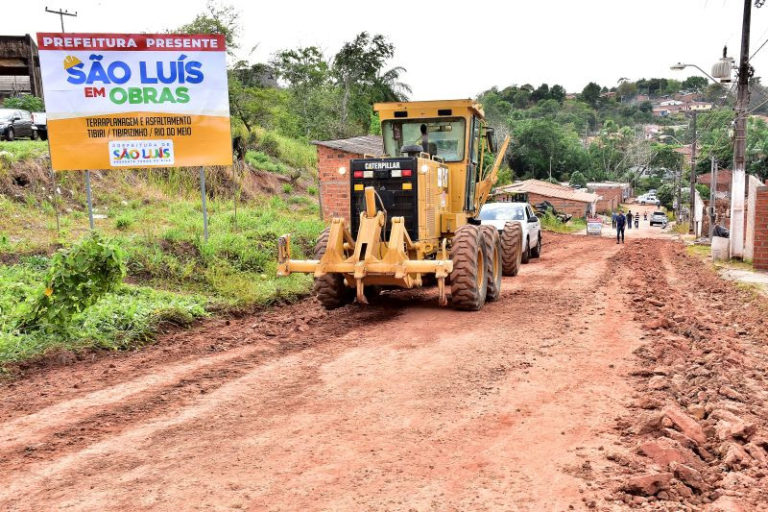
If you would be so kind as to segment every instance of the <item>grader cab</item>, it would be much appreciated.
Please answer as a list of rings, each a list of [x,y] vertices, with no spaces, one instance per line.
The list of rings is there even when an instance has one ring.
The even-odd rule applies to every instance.
[[[495,150],[492,130],[486,126],[482,106],[471,100],[377,103],[373,109],[380,115],[385,154],[350,160],[348,169],[340,168],[339,173],[348,174],[351,202],[351,222],[335,217],[318,239],[313,260],[292,260],[290,252],[290,235],[283,235],[278,242],[278,275],[285,276],[295,272],[314,273],[316,296],[325,307],[331,309],[352,301],[367,303],[366,296],[383,288],[412,288],[437,283],[439,304],[448,305],[446,286],[450,286],[451,304],[458,309],[477,310],[500,295],[501,275],[517,275],[521,258],[522,230],[518,223],[507,223],[501,233],[491,226],[481,226],[477,216],[497,179],[498,170],[509,141],[508,137],[496,153],[495,163],[484,170],[482,165],[484,153]]]

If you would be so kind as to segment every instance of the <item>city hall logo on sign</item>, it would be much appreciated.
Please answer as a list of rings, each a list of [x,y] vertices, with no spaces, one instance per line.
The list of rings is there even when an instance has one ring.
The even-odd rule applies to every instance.
[[[67,34],[39,33],[38,38],[41,71],[46,105],[52,166],[55,171],[141,167],[232,165],[232,159],[225,41],[223,35],[135,34]]]
[[[163,166],[169,166],[174,164],[173,140],[152,140],[150,141],[111,141],[109,144],[110,162],[112,166],[118,167]]]

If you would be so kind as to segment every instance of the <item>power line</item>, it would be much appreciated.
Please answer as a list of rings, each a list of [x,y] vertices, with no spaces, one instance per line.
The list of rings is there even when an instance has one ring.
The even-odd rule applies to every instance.
[[[45,6],[45,12],[59,15],[61,24],[61,29],[62,33],[65,32],[64,23],[64,16],[77,17],[77,12],[71,13],[66,10],[58,9],[60,10],[52,10]]]

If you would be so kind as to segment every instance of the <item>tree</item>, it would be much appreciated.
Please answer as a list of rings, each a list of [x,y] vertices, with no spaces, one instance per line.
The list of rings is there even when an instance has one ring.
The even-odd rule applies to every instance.
[[[582,91],[581,96],[581,100],[596,108],[601,92],[600,86],[593,82],[591,82],[586,85]]]
[[[709,83],[707,79],[703,77],[699,76],[690,76],[682,82],[681,87],[685,90],[700,92],[706,88]]]
[[[332,73],[342,89],[341,110],[341,123],[346,125],[352,102],[365,96],[366,88],[373,86],[386,61],[394,55],[394,46],[386,40],[384,36],[379,34],[371,36],[365,31],[358,34],[353,41],[345,43],[333,59]]]
[[[238,11],[231,5],[218,6],[214,0],[208,0],[206,7],[206,12],[197,15],[192,22],[182,25],[172,32],[178,33],[199,34],[220,34],[224,35],[228,54],[233,56],[233,51],[239,48],[238,37],[240,32],[239,15]]]
[[[548,178],[551,167],[553,179],[561,179],[566,173],[585,170],[588,166],[588,160],[582,146],[577,133],[568,127],[547,119],[527,119],[519,122],[514,125],[512,133],[512,143],[510,149],[510,166],[519,173],[540,179]]]
[[[622,100],[626,98],[632,98],[637,95],[638,89],[636,83],[628,81],[622,81],[619,85],[617,89],[617,93]]]
[[[675,151],[675,147],[665,144],[651,144],[652,155],[650,161],[650,165],[655,168],[661,168],[673,170],[678,170],[682,169],[684,159],[683,155]]]
[[[32,112],[40,112],[44,111],[44,106],[43,101],[41,98],[28,94],[22,94],[21,96],[4,98],[3,106],[7,108],[20,109]]]
[[[674,188],[671,184],[667,183],[658,187],[657,192],[657,197],[661,204],[669,209],[673,208],[674,198]]]
[[[564,88],[558,84],[554,84],[550,89],[550,98],[555,100],[562,104],[566,96],[566,92]]]
[[[584,174],[579,171],[576,171],[571,174],[569,182],[572,186],[576,185],[583,188],[587,186],[588,181]]]
[[[768,177],[768,124],[760,118],[748,118],[747,140],[748,172],[757,176],[763,181]]]
[[[548,84],[544,83],[535,89],[531,95],[531,99],[535,102],[545,100],[550,98],[550,93]]]
[[[713,83],[707,86],[703,93],[704,99],[711,102],[716,102],[722,99],[727,93],[726,89],[722,85]]]
[[[527,108],[530,102],[531,92],[526,89],[521,88],[515,92],[514,97],[514,105],[518,108]]]
[[[287,82],[295,104],[298,106],[302,135],[309,137],[312,133],[312,129],[319,122],[318,116],[323,109],[320,104],[327,99],[318,97],[318,91],[327,85],[329,77],[329,69],[321,51],[314,46],[279,51],[274,57],[271,64],[279,78]]]

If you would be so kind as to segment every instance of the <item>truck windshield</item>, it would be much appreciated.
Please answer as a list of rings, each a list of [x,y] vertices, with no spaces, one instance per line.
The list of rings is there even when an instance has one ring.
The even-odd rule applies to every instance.
[[[382,127],[385,153],[391,157],[399,157],[404,146],[422,145],[423,151],[439,157],[448,162],[456,162],[464,160],[465,144],[465,120],[461,118],[449,118],[445,119],[415,120],[390,120],[384,121]]]
[[[525,218],[524,207],[519,205],[512,205],[500,203],[490,203],[483,206],[479,214],[480,220],[524,220]]]

